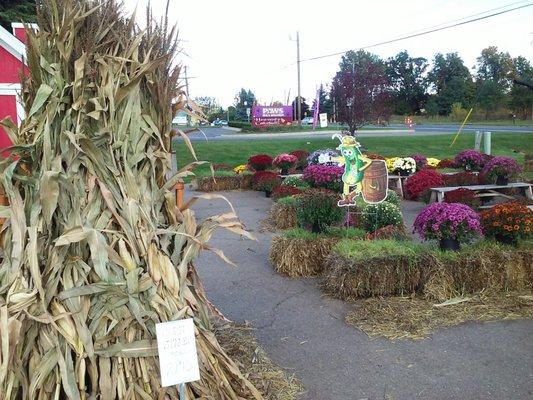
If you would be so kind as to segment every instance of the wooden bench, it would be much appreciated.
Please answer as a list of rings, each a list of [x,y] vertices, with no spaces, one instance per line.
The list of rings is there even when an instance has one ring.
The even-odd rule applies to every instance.
[[[404,197],[403,188],[403,181],[409,177],[410,176],[394,175],[388,175],[388,180],[395,185],[399,195],[402,199]]]
[[[533,199],[532,184],[521,182],[515,182],[504,185],[497,185],[493,184],[485,185],[474,185],[450,187],[440,187],[430,188],[431,192],[430,203],[436,201],[443,202],[445,193],[462,188],[468,189],[476,192],[476,197],[504,197],[509,199],[513,199],[513,197],[497,191],[502,189],[519,188],[524,189],[525,195],[528,199]]]

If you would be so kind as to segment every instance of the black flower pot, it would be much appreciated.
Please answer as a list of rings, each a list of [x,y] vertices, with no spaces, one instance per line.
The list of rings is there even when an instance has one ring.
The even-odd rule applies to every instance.
[[[314,222],[311,227],[311,231],[314,233],[321,233],[321,231],[322,231],[320,226],[318,222]]]
[[[495,239],[500,243],[511,246],[516,247],[518,246],[518,241],[516,237],[514,236],[510,236],[498,234],[498,235],[495,236]]]
[[[497,185],[501,185],[503,186],[508,184],[509,182],[509,181],[508,177],[502,176],[498,176],[496,182]]]
[[[268,198],[270,198],[272,193],[272,191],[270,190],[265,190],[265,196]]]
[[[289,175],[289,172],[287,168],[282,168],[281,171],[281,175]]]
[[[407,176],[409,175],[409,171],[405,170],[400,170],[399,173],[400,176]]]
[[[445,251],[450,250],[455,251],[459,251],[460,249],[460,242],[455,239],[447,238],[445,238],[440,240],[439,245],[441,250]]]

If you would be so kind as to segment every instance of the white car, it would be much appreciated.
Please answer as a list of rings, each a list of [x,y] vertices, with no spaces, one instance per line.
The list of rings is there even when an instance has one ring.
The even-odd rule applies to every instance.
[[[314,120],[314,118],[312,117],[305,117],[306,118],[303,118],[301,123],[303,124],[301,125],[312,125]]]

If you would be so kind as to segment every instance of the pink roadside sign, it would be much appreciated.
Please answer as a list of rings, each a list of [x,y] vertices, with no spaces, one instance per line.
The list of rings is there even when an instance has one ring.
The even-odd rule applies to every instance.
[[[293,115],[292,106],[252,106],[252,126],[257,127],[277,125],[290,125],[293,119]]]

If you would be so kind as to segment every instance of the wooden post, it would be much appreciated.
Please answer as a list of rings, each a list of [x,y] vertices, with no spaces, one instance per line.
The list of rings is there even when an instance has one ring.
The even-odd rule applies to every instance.
[[[176,205],[181,211],[183,208],[183,198],[184,184],[183,182],[179,182],[175,185]]]

